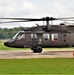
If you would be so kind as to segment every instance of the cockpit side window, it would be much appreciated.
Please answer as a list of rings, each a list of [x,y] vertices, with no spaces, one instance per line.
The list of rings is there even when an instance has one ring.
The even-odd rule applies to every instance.
[[[13,35],[12,39],[16,39],[19,34],[19,32],[14,36]]]
[[[19,39],[17,40],[24,39],[25,39],[25,34],[24,33],[20,33],[17,38]]]

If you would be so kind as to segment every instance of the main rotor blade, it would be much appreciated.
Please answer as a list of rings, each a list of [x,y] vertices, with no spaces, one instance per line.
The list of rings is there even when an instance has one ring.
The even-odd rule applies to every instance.
[[[45,17],[43,18],[0,18],[0,19],[13,20],[21,20],[34,21],[45,21],[54,20],[58,20],[56,18],[50,17]]]
[[[27,21],[7,21],[3,22],[0,22],[0,24],[5,23],[10,23],[21,22],[29,22]]]
[[[56,18],[56,20],[61,20],[70,19],[74,19],[74,17],[67,17],[65,18]]]
[[[74,21],[74,20],[66,20],[61,19],[61,20],[58,21]]]
[[[25,23],[25,19],[27,21],[47,21],[60,20],[65,20],[70,19],[70,20],[74,19],[74,17],[61,18],[48,17],[43,17],[45,18],[37,18],[39,19],[35,18],[0,18],[0,19],[11,20],[23,20]]]
[[[30,18],[0,18],[1,19],[13,20],[22,20],[33,21],[43,21],[43,19],[39,19],[33,18],[34,19]]]

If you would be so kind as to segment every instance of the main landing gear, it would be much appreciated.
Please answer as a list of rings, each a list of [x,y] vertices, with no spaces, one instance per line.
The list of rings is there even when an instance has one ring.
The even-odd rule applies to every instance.
[[[42,47],[41,46],[35,47],[31,48],[32,51],[33,49],[33,53],[41,53],[42,51]]]

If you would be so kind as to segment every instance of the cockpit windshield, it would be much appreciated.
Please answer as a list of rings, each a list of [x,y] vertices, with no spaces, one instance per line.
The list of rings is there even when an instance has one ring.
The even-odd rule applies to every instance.
[[[16,39],[19,33],[19,32],[13,36],[12,39]]]
[[[13,39],[17,39],[15,38],[19,39],[22,35],[24,35],[24,31],[20,31],[11,38]],[[25,36],[23,36],[23,37],[24,37]]]

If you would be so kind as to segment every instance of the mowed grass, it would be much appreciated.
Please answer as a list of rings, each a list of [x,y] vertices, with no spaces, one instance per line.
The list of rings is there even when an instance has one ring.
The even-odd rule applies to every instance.
[[[59,59],[61,58],[54,59],[50,59],[46,58],[44,59],[4,59],[0,60],[0,74],[60,74],[58,75],[63,74],[74,74],[74,59],[61,59],[63,58]]]

